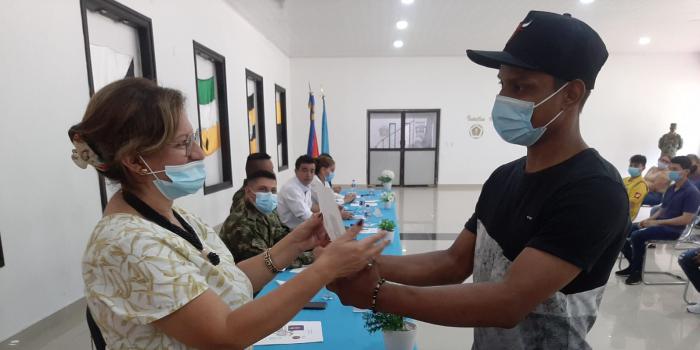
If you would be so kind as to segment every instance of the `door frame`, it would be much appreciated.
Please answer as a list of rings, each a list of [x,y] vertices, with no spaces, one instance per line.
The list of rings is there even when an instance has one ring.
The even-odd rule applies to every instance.
[[[371,183],[370,174],[370,155],[371,151],[387,151],[400,152],[400,170],[398,186],[409,187],[424,187],[438,185],[439,163],[440,135],[440,122],[441,110],[437,108],[429,109],[367,109],[367,144],[366,175],[368,187]],[[399,148],[370,148],[370,125],[372,113],[399,113],[401,116],[401,137]],[[412,148],[408,149],[405,147],[406,113],[436,113],[435,133],[436,137],[435,144],[435,148]],[[406,151],[435,151],[434,180],[434,185],[404,185],[404,178],[405,155]]]

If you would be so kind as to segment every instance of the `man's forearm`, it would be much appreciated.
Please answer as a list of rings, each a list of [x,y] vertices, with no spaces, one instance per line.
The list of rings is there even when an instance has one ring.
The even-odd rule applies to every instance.
[[[390,281],[408,285],[423,286],[428,286],[461,283],[471,274],[471,268],[468,266],[460,266],[459,262],[446,250],[442,250],[427,253],[402,256],[390,256],[388,255],[380,256],[377,260],[381,276]]]
[[[679,216],[674,218],[661,220],[658,220],[657,223],[661,225],[678,226],[684,226],[689,224],[692,220],[692,215],[688,216],[684,215]]]
[[[512,327],[520,321],[521,310],[517,310],[517,296],[508,294],[503,283],[477,283],[479,284],[454,285],[434,287],[417,287],[392,284],[386,284],[381,288],[377,301],[377,311],[403,315],[410,318],[439,325],[457,327],[498,327],[507,328]]]

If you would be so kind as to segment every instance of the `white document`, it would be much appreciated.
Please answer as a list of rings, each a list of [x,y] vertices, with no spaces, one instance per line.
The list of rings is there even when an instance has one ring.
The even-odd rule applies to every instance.
[[[345,229],[338,205],[335,201],[335,195],[332,189],[322,186],[316,186],[311,189],[316,191],[320,208],[323,218],[324,226],[331,240],[334,240],[341,236],[345,231]]]
[[[364,313],[369,311],[371,310],[365,309],[358,309],[360,308],[353,307],[352,310],[353,313]]]
[[[255,346],[270,345],[295,344],[310,343],[323,342],[322,326],[320,321],[293,321],[288,323],[279,330],[256,343]]]
[[[298,268],[291,269],[287,272],[294,273],[298,273],[296,274],[300,273],[306,269],[306,267],[302,267]]]
[[[379,230],[378,228],[365,228],[359,233],[362,234],[377,234]]]

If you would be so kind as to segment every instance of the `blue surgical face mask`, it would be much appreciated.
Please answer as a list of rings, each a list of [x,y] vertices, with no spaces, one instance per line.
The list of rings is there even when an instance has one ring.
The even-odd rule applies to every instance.
[[[546,130],[547,126],[556,120],[563,112],[563,110],[556,115],[546,125],[537,128],[533,128],[531,119],[535,108],[543,104],[558,93],[568,85],[568,82],[561,87],[542,101],[536,104],[534,102],[521,100],[499,95],[497,95],[492,111],[492,115],[494,126],[498,134],[507,142],[524,146],[530,146],[536,143],[542,136]]]
[[[333,180],[335,176],[335,174],[336,173],[332,172],[328,174],[325,179],[327,181],[325,182],[331,183]]]
[[[274,211],[277,207],[277,195],[270,192],[255,192],[255,205],[258,210],[265,214],[269,214]]]
[[[668,168],[668,164],[664,162],[660,161],[658,163],[658,168],[662,170],[664,170]]]
[[[628,170],[629,175],[632,177],[637,177],[641,175],[641,169],[634,167],[629,167]]]
[[[670,180],[674,182],[677,182],[681,177],[681,172],[679,171],[669,171],[668,175]]]
[[[153,171],[147,163],[139,156],[149,170],[149,173],[155,177],[154,184],[163,195],[170,200],[174,200],[181,197],[195,193],[202,188],[206,177],[205,167],[203,161],[195,161],[181,165],[171,166],[166,165],[162,171]],[[159,179],[155,174],[164,172],[171,181]]]

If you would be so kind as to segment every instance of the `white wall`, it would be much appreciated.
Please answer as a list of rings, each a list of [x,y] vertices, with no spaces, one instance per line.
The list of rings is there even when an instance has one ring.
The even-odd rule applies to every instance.
[[[83,296],[80,261],[87,239],[101,214],[97,178],[94,170],[80,170],[70,160],[71,145],[67,136],[67,128],[81,119],[88,100],[88,87],[79,0],[45,1],[9,1],[0,13],[0,45],[3,49],[1,69],[4,82],[0,96],[2,111],[0,134],[0,161],[3,165],[0,175],[0,223],[6,266],[0,269],[0,341]],[[158,84],[182,90],[188,98],[187,113],[197,115],[192,39],[226,56],[227,80],[234,188],[204,197],[201,193],[177,203],[194,211],[212,225],[222,222],[228,213],[231,198],[244,176],[244,163],[248,151],[245,94],[245,67],[264,77],[267,149],[276,162],[276,140],[274,116],[274,83],[284,86],[290,94],[294,89],[289,83],[289,59],[222,1],[154,0],[150,1],[124,0],[124,4],[151,18],[153,23]],[[289,170],[280,175],[282,182],[293,175]],[[290,140],[295,136],[294,124],[288,130]],[[290,145],[290,153],[294,154],[294,145]]]
[[[439,184],[481,184],[498,165],[524,155],[526,149],[504,143],[495,132],[489,118],[494,99],[499,90],[495,70],[484,68],[472,63],[465,57],[369,58],[300,58],[291,60],[291,80],[294,87],[304,87],[310,81],[316,89],[322,84],[327,96],[331,153],[338,162],[336,183],[349,183],[353,178],[366,182],[367,109],[384,109],[440,108],[441,112]],[[700,96],[700,55],[683,54],[663,55],[612,55],[600,74],[594,90],[581,117],[583,134],[587,142],[622,171],[626,169],[629,156],[634,153],[646,154],[653,164],[658,156],[657,140],[668,128],[669,122],[677,122],[686,144],[681,154],[700,151],[700,121],[697,110],[697,101]],[[306,112],[306,89],[296,88],[288,102],[295,117],[294,128],[303,134],[308,133],[308,120],[302,117]],[[467,116],[484,117],[485,134],[480,140],[469,137]],[[304,137],[296,137],[296,150],[303,150],[306,144]],[[320,130],[320,117],[316,129]]]

